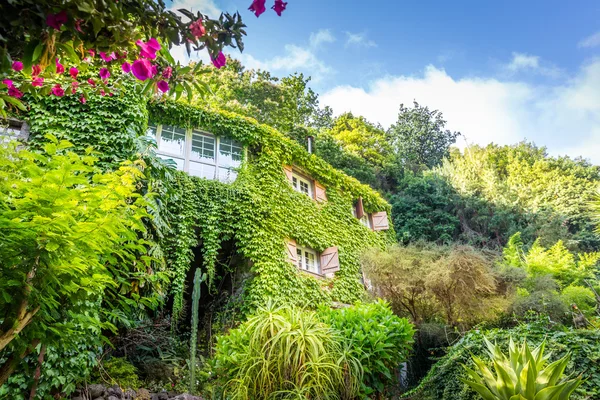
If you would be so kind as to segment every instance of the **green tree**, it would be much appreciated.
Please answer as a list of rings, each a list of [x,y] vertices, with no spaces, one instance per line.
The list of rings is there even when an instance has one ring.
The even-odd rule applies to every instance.
[[[94,165],[96,159],[90,150],[82,156],[68,150],[72,144],[49,136],[43,154],[14,146],[0,145],[0,294],[0,348],[6,361],[0,368],[0,385],[14,371],[20,361],[38,345],[68,346],[68,338],[84,334],[98,336],[102,330],[116,329],[114,325],[128,309],[157,305],[157,298],[144,296],[142,287],[152,287],[160,282],[160,275],[152,276],[147,272],[151,258],[146,256],[148,242],[142,238],[145,229],[143,221],[148,217],[145,199],[135,192],[142,175],[143,162],[126,162],[114,172],[101,173]],[[103,301],[109,305],[101,308]]]
[[[436,110],[430,110],[427,106],[422,106],[415,101],[412,109],[401,104],[400,107],[397,122],[391,126],[387,133],[397,159],[405,167],[413,171],[419,171],[439,165],[449,153],[449,147],[454,144],[460,133],[445,129],[446,123],[440,111]]]

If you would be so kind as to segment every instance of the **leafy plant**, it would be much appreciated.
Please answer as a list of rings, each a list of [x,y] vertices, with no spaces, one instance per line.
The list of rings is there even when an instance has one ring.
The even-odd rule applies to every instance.
[[[109,360],[100,364],[99,367],[99,375],[102,380],[112,385],[116,384],[120,387],[126,389],[128,388],[137,389],[140,384],[135,366],[133,365],[124,358],[114,357]]]
[[[395,374],[401,363],[407,360],[413,342],[414,328],[405,318],[400,318],[393,314],[388,304],[381,300],[374,303],[357,304],[349,308],[337,309],[332,309],[328,307],[320,307],[319,313],[324,322],[330,325],[344,341],[361,365],[364,372],[361,384],[361,391],[363,395],[370,395],[374,393],[384,393],[387,386],[396,383],[397,379]]]
[[[478,356],[472,356],[477,368],[477,372],[468,367],[464,366],[471,380],[465,379],[460,379],[480,394],[483,399],[488,400],[568,400],[573,392],[582,382],[581,376],[573,379],[567,379],[563,378],[564,371],[571,357],[570,353],[558,360],[547,365],[550,356],[544,354],[546,344],[545,340],[536,349],[530,350],[525,340],[519,349],[510,337],[508,358],[497,345],[493,344],[484,338],[496,375],[495,377],[486,364]]]
[[[360,362],[354,355],[352,349],[345,344],[340,343],[340,339],[330,327],[319,320],[315,312],[287,306],[278,306],[270,302],[238,328],[230,331],[228,335],[219,338],[216,348],[215,358],[216,374],[222,383],[223,397],[231,399],[283,399],[306,398],[331,399],[353,399],[358,393],[363,370]]]

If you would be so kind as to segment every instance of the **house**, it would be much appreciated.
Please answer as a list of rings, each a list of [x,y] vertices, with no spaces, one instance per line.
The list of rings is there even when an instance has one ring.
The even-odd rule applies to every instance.
[[[99,150],[102,167],[110,168],[124,158],[136,154],[136,139],[144,136],[156,142],[156,155],[177,169],[170,181],[175,193],[165,200],[170,218],[171,232],[160,240],[172,278],[171,289],[174,296],[174,311],[178,312],[183,308],[194,268],[200,268],[209,274],[209,286],[214,291],[222,290],[225,280],[231,295],[240,295],[247,304],[259,303],[269,297],[308,306],[331,301],[349,303],[359,300],[365,293],[359,261],[361,253],[369,247],[382,247],[395,240],[389,214],[390,206],[376,191],[337,170],[298,143],[270,127],[233,113],[209,110],[174,101],[148,103],[140,98],[98,98],[81,105],[76,99],[46,99],[34,105],[28,117],[32,141],[44,141],[43,134],[49,132],[73,142],[79,150],[91,145]],[[77,120],[74,115],[85,115],[86,121]],[[116,117],[107,119],[108,109]],[[101,120],[102,124],[85,122]]]

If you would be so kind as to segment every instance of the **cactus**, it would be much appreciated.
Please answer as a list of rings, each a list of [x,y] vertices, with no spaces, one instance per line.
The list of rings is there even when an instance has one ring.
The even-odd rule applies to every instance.
[[[511,337],[509,345],[509,356],[504,355],[498,345],[485,340],[496,376],[481,359],[475,356],[472,357],[478,372],[464,365],[470,379],[460,379],[474,390],[485,400],[568,400],[573,392],[582,382],[581,375],[571,380],[562,376],[570,358],[570,353],[558,360],[548,365],[549,355],[544,355],[545,341],[536,348],[531,351],[525,340],[521,346],[517,347]]]

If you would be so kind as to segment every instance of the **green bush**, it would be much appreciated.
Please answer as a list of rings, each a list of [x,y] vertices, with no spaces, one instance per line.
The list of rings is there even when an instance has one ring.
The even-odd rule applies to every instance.
[[[573,304],[577,306],[585,315],[590,316],[594,315],[594,312],[596,308],[596,301],[594,293],[588,288],[574,285],[570,285],[562,290],[561,294],[561,298],[566,306],[570,308]]]
[[[117,385],[122,388],[126,389],[128,388],[137,389],[140,385],[139,379],[137,374],[137,370],[134,365],[133,365],[124,358],[114,357],[107,361],[100,364],[99,367],[99,374],[102,382],[107,382],[113,385]]]
[[[600,397],[600,330],[579,330],[563,328],[552,330],[540,318],[538,321],[520,325],[512,329],[495,329],[484,331],[473,331],[462,338],[459,342],[449,349],[448,353],[437,362],[417,388],[404,395],[403,399],[422,400],[437,400],[441,399],[464,400],[480,400],[479,396],[459,379],[468,377],[460,363],[473,367],[471,356],[483,356],[486,349],[484,337],[501,345],[506,352],[510,337],[526,340],[533,346],[539,345],[545,338],[547,351],[552,354],[552,360],[556,360],[571,352],[571,358],[566,368],[566,374],[582,373],[584,380],[571,397],[572,400],[596,399]]]
[[[344,309],[334,309],[323,307],[318,311],[322,319],[333,328],[351,349],[353,354],[361,363],[364,373],[361,388],[362,394],[369,395],[375,392],[383,393],[388,385],[398,382],[395,373],[401,363],[407,360],[413,340],[414,330],[412,325],[404,318],[400,318],[393,314],[387,302],[380,300],[376,303],[360,304]]]
[[[238,328],[231,330],[229,334],[218,339],[213,362],[218,382],[216,396],[228,399],[352,399],[357,396],[362,373],[360,362],[355,358],[351,349],[341,343],[332,329],[320,320],[315,312],[286,306],[277,306],[269,302],[265,307],[259,308],[256,313]]]

